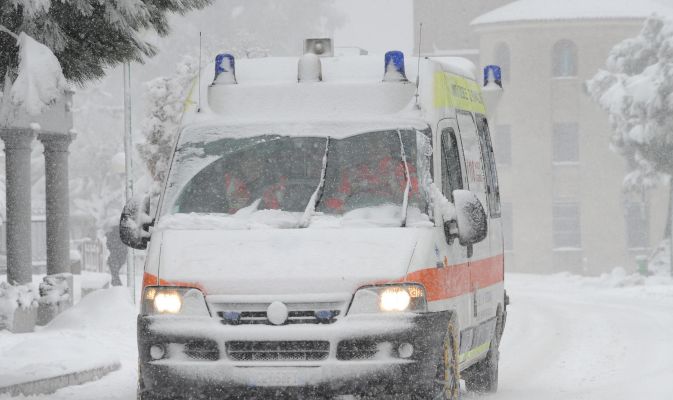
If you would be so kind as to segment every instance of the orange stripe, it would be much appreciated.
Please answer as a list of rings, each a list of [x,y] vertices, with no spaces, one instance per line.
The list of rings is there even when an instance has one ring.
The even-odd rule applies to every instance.
[[[502,254],[497,256],[474,261],[469,263],[456,264],[441,268],[433,267],[411,272],[401,281],[406,282],[415,282],[423,284],[426,289],[428,301],[436,301],[455,297],[471,292],[471,286],[477,289],[483,288],[504,281],[504,258]],[[190,282],[167,281],[145,272],[143,279],[143,289],[148,286],[173,286],[198,288],[205,294],[205,290],[201,284]],[[388,282],[376,282],[379,284]]]
[[[477,290],[504,281],[504,257],[502,254],[497,256],[485,259],[475,261],[470,263],[471,273],[471,280],[473,285]]]
[[[159,285],[157,276],[145,272],[143,276],[143,282],[142,286],[144,290],[147,286],[155,286]]]
[[[503,258],[502,254],[497,256],[470,262],[469,267],[467,263],[451,265],[447,267],[441,268],[433,267],[412,272],[407,275],[404,281],[409,282],[417,282],[425,285],[428,301],[434,301],[441,300],[454,297],[471,292],[471,285],[478,289],[495,284],[504,280]]]
[[[156,276],[152,274],[145,272],[143,278],[143,289],[148,286],[168,286],[181,287],[196,288],[200,290],[206,295],[206,292],[201,284],[189,282],[171,281],[160,279]]]

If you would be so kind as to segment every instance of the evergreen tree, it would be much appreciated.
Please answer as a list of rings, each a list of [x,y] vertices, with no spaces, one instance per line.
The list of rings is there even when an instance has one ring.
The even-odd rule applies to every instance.
[[[104,76],[106,67],[128,61],[143,62],[144,56],[153,56],[156,52],[155,47],[146,39],[148,31],[154,31],[163,36],[169,32],[168,19],[169,13],[183,13],[209,5],[213,0],[3,0],[0,4],[0,26],[16,34],[23,32],[50,48],[59,60],[66,79],[80,83]],[[19,61],[16,39],[10,35],[0,32],[0,77],[8,76],[12,80],[16,77]]]

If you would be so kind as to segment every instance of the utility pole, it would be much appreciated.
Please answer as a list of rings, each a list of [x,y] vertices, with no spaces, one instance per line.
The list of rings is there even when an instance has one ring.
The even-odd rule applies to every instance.
[[[130,75],[131,73],[130,62],[125,62],[123,68],[124,100],[124,140],[125,162],[125,178],[126,182],[125,189],[125,194],[126,202],[133,198],[133,168],[132,170],[133,149],[131,111],[131,98]],[[135,304],[135,276],[134,251],[130,246],[127,250],[127,286],[131,292],[132,298]]]
[[[669,249],[669,258],[670,266],[669,264],[671,276],[673,277],[673,175],[671,175],[669,179],[669,192],[670,190],[669,199],[669,204],[670,206],[669,215],[671,226],[669,234],[670,238]]]

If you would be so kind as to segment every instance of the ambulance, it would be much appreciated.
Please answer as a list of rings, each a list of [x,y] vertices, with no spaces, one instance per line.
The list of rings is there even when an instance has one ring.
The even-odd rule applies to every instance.
[[[462,379],[468,391],[497,391],[499,348],[506,318],[501,210],[497,174],[483,94],[470,61],[457,58],[407,57],[397,50],[381,55],[334,56],[329,39],[308,40],[303,57],[240,59],[221,53],[202,73],[190,95],[158,206],[150,212],[148,198],[126,204],[120,222],[121,237],[128,246],[146,250],[141,311],[138,317],[139,399],[256,398],[293,397],[319,399],[347,395],[363,398],[459,399]],[[486,75],[489,86],[499,79],[498,67],[488,67]]]

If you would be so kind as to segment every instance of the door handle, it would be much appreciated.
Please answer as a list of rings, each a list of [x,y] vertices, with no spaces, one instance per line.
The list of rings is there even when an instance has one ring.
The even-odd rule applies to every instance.
[[[478,315],[478,300],[477,295],[478,289],[476,284],[475,283],[472,287],[473,295],[473,312],[475,319]]]

